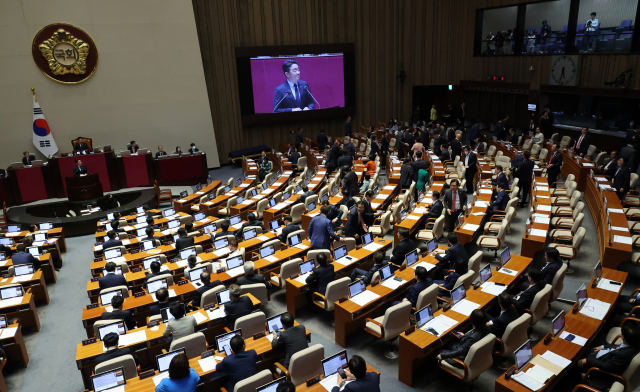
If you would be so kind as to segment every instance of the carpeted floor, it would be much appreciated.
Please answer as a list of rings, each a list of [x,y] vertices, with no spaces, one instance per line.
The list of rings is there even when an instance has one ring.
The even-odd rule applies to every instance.
[[[58,276],[58,283],[48,287],[52,302],[47,306],[38,306],[38,312],[43,327],[39,333],[26,333],[25,338],[31,362],[26,370],[10,364],[3,370],[10,391],[34,392],[39,390],[62,391],[79,391],[84,388],[75,361],[75,348],[85,336],[80,319],[81,309],[89,303],[86,294],[86,283],[90,278],[88,265],[92,257],[93,235],[67,239],[68,252],[63,256],[64,266]],[[414,389],[397,381],[398,361],[385,358],[384,353],[390,345],[363,331],[350,335],[346,343],[349,355],[360,354],[374,367],[382,373],[381,391],[407,391],[415,389],[423,390],[427,389],[456,392],[468,387],[452,377],[438,370],[435,359],[428,361],[414,376]],[[571,301],[575,300],[575,292],[580,285],[591,278],[593,266],[597,263],[599,252],[595,228],[589,212],[585,207],[585,221],[583,226],[588,230],[578,258],[571,263],[575,273],[566,276],[561,298]],[[303,309],[296,319],[312,332],[311,344],[323,344],[327,356],[341,349],[334,341],[334,330],[331,324],[332,315],[317,309],[307,310]],[[524,209],[518,209],[518,216],[514,219],[511,232],[507,236],[507,242],[513,254],[519,254],[526,216]],[[483,392],[494,391],[495,380],[503,373],[494,366],[474,383],[475,390]],[[274,293],[269,304],[264,307],[267,316],[286,311],[285,291],[281,290]],[[240,169],[230,164],[222,168],[210,171],[212,179],[226,181],[230,177],[238,177],[241,173]],[[631,273],[624,292],[629,292],[638,285],[640,278],[637,268],[625,263],[621,268]],[[545,318],[533,328],[540,337],[550,331],[550,319]],[[571,374],[564,378],[558,388],[571,388],[579,381],[576,375]],[[570,304],[559,301],[552,305],[554,311],[569,310]],[[491,262],[495,264],[492,253],[486,252],[482,263]],[[539,266],[543,264],[543,256],[537,254],[534,265]],[[472,243],[467,249],[470,255],[479,249]],[[186,187],[171,187],[175,195]]]

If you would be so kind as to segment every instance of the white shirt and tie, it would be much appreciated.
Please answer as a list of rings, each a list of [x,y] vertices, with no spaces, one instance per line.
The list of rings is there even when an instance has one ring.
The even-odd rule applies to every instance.
[[[583,140],[585,135],[583,133],[579,139],[576,145],[576,148],[579,149]]]
[[[287,83],[288,83],[292,92],[294,100],[296,100],[299,93],[298,91],[299,87],[297,84],[298,83],[293,83],[287,79]]]
[[[615,161],[615,159],[613,158],[611,158],[604,167],[605,170],[607,170],[611,164],[611,163]]]
[[[598,359],[603,356],[611,352],[619,350],[619,349],[627,347],[627,346],[628,345],[623,343],[615,347],[609,348],[604,348],[600,350],[596,353],[596,358]]]

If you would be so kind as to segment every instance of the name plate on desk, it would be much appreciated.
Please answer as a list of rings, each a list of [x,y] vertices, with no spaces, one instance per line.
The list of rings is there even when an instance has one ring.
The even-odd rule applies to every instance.
[[[342,303],[348,300],[348,296],[344,296],[340,298],[339,298],[338,302],[341,303]]]
[[[91,309],[96,308],[100,305],[97,303],[93,304],[90,304],[86,306],[86,309],[89,309],[87,310]]]
[[[149,322],[147,326],[148,328],[152,328],[157,326],[159,325],[159,321],[158,320],[154,320],[154,321]]]
[[[180,286],[188,283],[190,281],[186,280],[182,280],[178,282],[179,287]]]
[[[97,242],[93,244],[95,245],[93,246],[99,246],[103,244],[104,243],[98,242]]]
[[[91,279],[91,282],[95,282],[99,280],[101,278],[97,277],[95,277]]]
[[[134,298],[140,297],[145,295],[147,294],[143,291],[144,292],[139,292],[134,294]]]
[[[290,279],[295,279],[300,275],[297,273],[293,274],[290,276]]]
[[[213,252],[214,249],[212,248],[208,249],[204,252],[206,253],[210,253]]]
[[[139,248],[138,250],[132,250],[131,249],[130,254],[135,254],[140,252]]]
[[[320,382],[320,375],[317,376],[306,381],[306,386],[309,387],[319,382]]]
[[[214,350],[208,350],[210,351],[206,351],[201,354],[201,358],[203,359],[214,355]]]
[[[143,271],[142,270],[142,268],[133,268],[132,267],[131,272],[135,273]]]
[[[253,335],[253,339],[256,340],[261,338],[265,336],[266,336],[266,332],[264,331],[257,333]]]
[[[218,306],[218,304],[208,304],[210,305],[205,305],[204,310],[205,308],[205,312],[206,311],[217,308]]]
[[[416,330],[416,326],[414,325],[405,330],[405,334],[408,335],[409,335],[415,331]]]
[[[82,345],[85,346],[97,342],[97,338],[95,337],[87,339],[83,340],[82,341]]]
[[[103,261],[103,258],[101,257],[99,258],[95,258],[94,260],[95,262],[99,262]]]
[[[171,262],[176,263],[180,261],[182,259],[178,258],[175,258],[171,260]]]
[[[153,369],[151,370],[145,371],[140,374],[139,376],[140,380],[145,379],[151,377],[153,377],[155,374],[155,370]]]

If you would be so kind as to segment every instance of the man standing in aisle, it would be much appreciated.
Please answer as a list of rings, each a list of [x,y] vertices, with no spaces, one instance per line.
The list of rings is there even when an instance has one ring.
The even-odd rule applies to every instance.
[[[456,223],[460,214],[465,212],[467,208],[467,197],[466,192],[461,192],[459,189],[459,181],[455,179],[450,182],[450,188],[445,192],[444,201],[449,217],[449,231],[453,231],[456,227]]]
[[[309,224],[308,233],[311,245],[311,250],[318,249],[326,249],[330,251],[331,239],[338,241],[344,241],[344,238],[335,234],[330,220],[326,216],[329,212],[329,206],[322,206],[320,210],[320,214],[312,218]]]

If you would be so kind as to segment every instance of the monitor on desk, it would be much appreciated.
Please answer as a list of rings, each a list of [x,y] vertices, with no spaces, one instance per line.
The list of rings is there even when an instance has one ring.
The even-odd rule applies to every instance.
[[[416,249],[415,249],[406,255],[405,259],[407,263],[407,267],[411,267],[414,264],[418,262],[419,260],[418,250]]]
[[[230,346],[230,341],[235,335],[241,336],[241,329],[236,329],[236,330],[220,335],[216,336],[215,340],[218,353],[226,352],[227,356],[231,354],[229,344]]]
[[[6,260],[6,256],[5,252],[0,252],[0,261]]]
[[[203,230],[205,234],[214,235],[217,230],[216,224],[214,223],[210,223],[212,224],[208,224],[203,227]]]
[[[273,333],[273,331],[277,331],[282,329],[283,327],[281,320],[281,318],[284,313],[279,314],[266,319],[269,333]]]
[[[243,196],[238,196],[236,200],[236,205],[239,205],[243,203],[245,199],[244,198]]]
[[[428,252],[431,253],[438,249],[438,244],[436,239],[434,238],[427,243],[428,248]]]
[[[325,378],[335,373],[340,369],[348,369],[348,359],[346,350],[343,350],[335,354],[322,360],[322,365]]]
[[[226,261],[228,271],[229,270],[243,266],[244,262],[242,256],[236,256],[229,258]]]
[[[216,297],[218,305],[223,305],[231,300],[230,297],[230,290],[226,289],[228,290],[223,290],[216,293]]]
[[[301,243],[300,234],[294,234],[296,235],[292,235],[288,238],[289,246],[292,247]]]
[[[347,255],[346,245],[343,245],[336,248],[334,248],[334,259],[337,260],[338,260]]]
[[[464,284],[460,284],[458,287],[453,289],[451,293],[452,301],[452,305],[454,305],[466,298],[466,293],[465,289]]]
[[[256,190],[255,188],[251,190],[251,197],[253,197],[257,196],[258,193],[257,188]]]
[[[432,305],[430,304],[429,304],[424,307],[416,312],[415,311],[416,327],[419,329],[431,320],[433,319]]]
[[[489,280],[492,276],[492,272],[491,265],[488,263],[480,270],[479,275],[480,273],[481,283],[484,283]]]
[[[147,290],[149,294],[155,293],[157,291],[162,288],[166,288],[168,287],[167,278],[163,278],[161,279],[155,280],[147,283]]]
[[[352,298],[359,294],[363,293],[366,289],[366,284],[365,286],[364,280],[360,279],[355,281],[350,284],[349,285],[349,290],[350,298]]]
[[[553,336],[556,338],[565,327],[565,314],[563,309],[553,320],[552,323],[552,328]]]
[[[242,178],[238,178],[236,181],[236,186],[237,186],[241,185],[242,181]],[[226,192],[228,192],[227,190]]]
[[[460,214],[458,217],[458,227],[462,227],[464,224],[465,216],[464,214]]]
[[[107,213],[107,219],[110,221],[114,220],[114,213]]]
[[[33,274],[34,272],[33,264],[29,263],[27,264],[23,264],[15,265],[14,268],[14,275],[16,276],[20,276],[24,275]]]
[[[256,392],[276,392],[279,385],[284,382],[286,381],[286,376],[283,376],[273,381],[261,386],[256,389]]]
[[[404,208],[402,211],[401,209],[400,217],[400,221],[404,221],[404,219],[405,219],[407,215],[407,212]]]
[[[208,177],[207,180],[207,185],[210,185],[212,182],[213,181],[211,177]]]
[[[295,192],[297,193],[301,192],[301,187],[300,185],[296,185],[295,188]]]
[[[518,370],[520,370],[533,358],[533,354],[530,340],[528,340],[515,351],[516,365]]]
[[[137,206],[136,208],[136,212],[139,214],[143,214],[145,213],[144,208],[144,206]]]
[[[145,237],[146,235],[146,227],[144,227],[136,230],[137,237]]]
[[[112,259],[115,258],[120,257],[122,256],[120,248],[113,248],[104,251],[104,256],[106,260]]]
[[[0,314],[0,329],[6,328],[8,325],[8,320],[6,315],[4,314]]]
[[[0,244],[3,245],[7,246],[8,245],[13,245],[14,242],[12,238],[8,238],[7,237],[3,238],[0,238]]]
[[[260,254],[260,258],[264,259],[265,258],[274,254],[275,252],[274,247],[273,245],[269,245],[259,249]]]
[[[168,229],[172,229],[177,228],[180,226],[180,221],[178,220],[171,220],[167,222],[168,228]]]
[[[317,205],[313,202],[310,202],[307,206],[307,211],[311,212],[311,211],[315,210],[316,206]]]
[[[100,294],[100,303],[104,306],[109,306],[111,303],[112,298],[115,296],[123,296],[122,289],[118,289],[118,290],[111,291],[104,293]]]
[[[422,201],[424,198],[424,193],[423,191],[419,191],[418,193],[418,197],[417,199],[418,203]]]
[[[247,241],[257,236],[256,229],[251,229],[244,231],[243,235],[244,237],[244,241]]]
[[[186,191],[181,191],[180,194],[180,198],[182,199],[187,197],[188,196],[188,192],[185,190]]]
[[[328,193],[324,193],[322,196],[322,201],[329,201],[329,197]]]
[[[269,200],[269,207],[272,208],[276,206],[277,204],[276,200],[272,198],[270,199]]]
[[[195,247],[190,247],[180,251],[180,259],[183,260],[187,260],[189,256],[193,255],[196,256],[197,254]]]
[[[508,247],[506,247],[501,253],[501,266],[504,267],[511,259],[510,251]]]
[[[230,185],[229,187],[228,185],[224,187],[224,193],[229,193],[231,190]]]
[[[149,270],[151,268],[151,264],[154,262],[158,262],[158,263],[162,264],[161,261],[160,257],[156,256],[154,257],[152,257],[143,259],[143,267],[145,270]]]
[[[379,189],[376,185],[373,189],[373,193],[374,197],[378,195],[379,193]]]
[[[202,189],[202,184],[196,184],[195,188],[197,192],[198,191],[201,191]],[[210,180],[209,178],[208,180]]]
[[[596,280],[596,284],[599,283],[600,279],[602,278],[603,274],[601,263],[601,261],[598,261],[598,262],[594,268],[594,275]]]
[[[51,222],[41,222],[43,223],[39,223],[39,230],[49,230],[53,229],[53,223]]]
[[[373,236],[371,233],[367,233],[362,236],[362,246],[365,246],[373,242]]]
[[[301,276],[306,274],[312,272],[315,266],[315,260],[313,259],[309,259],[307,260],[299,263],[299,267],[300,273]]]
[[[387,264],[379,270],[379,272],[380,278],[382,282],[394,276],[394,275],[389,264]]]
[[[109,390],[118,388],[122,386],[126,385],[126,381],[124,373],[124,367],[119,367],[112,370],[94,375],[91,376],[91,380],[94,392],[104,392]]]
[[[413,211],[414,210],[416,206],[416,202],[412,200],[410,203],[409,208],[410,211]]]
[[[262,189],[265,190],[269,187],[268,186],[267,182],[263,182],[262,185]]]
[[[337,195],[339,193],[339,189],[336,185],[333,189],[332,193],[333,195]]]
[[[98,335],[101,342],[107,334],[111,333],[115,333],[119,335],[123,335],[127,333],[126,332],[124,321],[115,321],[115,322],[98,327]]]
[[[146,223],[147,217],[143,215],[144,216],[140,216],[136,217],[136,220],[137,224],[142,224]]]
[[[217,196],[213,193],[209,193],[208,196],[208,200],[211,201],[215,199],[216,197]]]
[[[175,214],[175,210],[173,208],[169,208],[162,211],[163,217],[167,218],[165,217],[171,216]]]
[[[214,242],[215,251],[223,248],[228,247],[228,238],[224,237],[225,238],[216,239]]]
[[[184,347],[164,354],[156,355],[156,362],[159,373],[162,373],[169,370],[170,364],[173,357],[179,354],[186,354]]]
[[[147,241],[143,241],[141,245],[142,250],[145,251],[156,248],[156,241],[154,240],[145,240]]]
[[[240,215],[237,215],[233,216],[229,219],[231,227],[242,222],[242,217],[241,219]]]
[[[586,283],[583,283],[577,291],[576,294],[578,306],[579,310],[582,307],[588,298],[587,288],[586,287]]]
[[[283,200],[288,200],[291,196],[290,192],[286,191],[285,191],[283,195]]]
[[[270,230],[271,231],[275,232],[276,230],[280,228],[280,225],[277,219],[270,221],[268,225]]]
[[[199,267],[201,268],[196,268],[189,271],[189,280],[193,282],[193,281],[200,280],[201,278],[201,274],[207,271],[207,267]]]
[[[110,223],[107,223],[104,225],[107,232],[108,231],[114,230],[113,229]]]
[[[34,256],[34,257],[38,257],[42,255],[40,247],[37,246],[27,247],[28,252]]]
[[[206,214],[203,212],[199,212],[195,214],[194,215],[194,219],[195,221],[199,221],[204,219],[206,218]]]
[[[21,230],[20,225],[8,225],[7,228],[7,232],[10,233],[17,232],[21,232]]]

